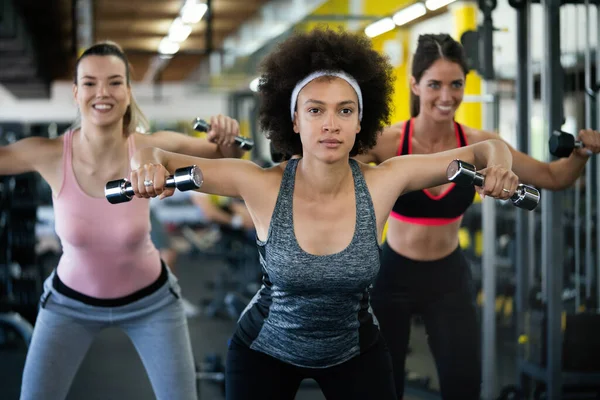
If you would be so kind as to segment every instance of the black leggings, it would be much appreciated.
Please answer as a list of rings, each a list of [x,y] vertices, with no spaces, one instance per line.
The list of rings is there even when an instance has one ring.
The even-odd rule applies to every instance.
[[[372,306],[379,323],[382,334],[391,353],[394,370],[395,383],[398,399],[402,399],[404,390],[405,362],[410,335],[411,320],[412,314],[421,314],[427,333],[429,346],[435,361],[438,373],[442,398],[446,400],[478,400],[480,396],[481,372],[480,341],[480,328],[477,315],[471,273],[467,262],[459,248],[443,259],[432,261],[414,261],[399,255],[385,243],[381,259],[381,268],[372,293]]]
[[[226,362],[226,400],[252,400],[256,399],[269,400],[293,400],[302,380],[307,378],[316,380],[327,400],[394,400],[396,396],[394,385],[390,355],[381,337],[378,342],[364,353],[336,366],[320,369],[298,367],[284,362],[263,353],[251,349],[235,340],[231,340]]]

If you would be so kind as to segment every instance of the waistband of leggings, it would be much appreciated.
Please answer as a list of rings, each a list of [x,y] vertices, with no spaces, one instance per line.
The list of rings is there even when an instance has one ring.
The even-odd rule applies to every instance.
[[[132,303],[148,296],[154,293],[164,285],[168,280],[168,270],[165,263],[161,259],[161,271],[160,275],[153,283],[126,296],[117,298],[105,299],[88,296],[73,289],[64,284],[60,279],[57,273],[54,274],[52,282],[53,288],[60,294],[88,305],[100,307],[117,307],[126,305]]]

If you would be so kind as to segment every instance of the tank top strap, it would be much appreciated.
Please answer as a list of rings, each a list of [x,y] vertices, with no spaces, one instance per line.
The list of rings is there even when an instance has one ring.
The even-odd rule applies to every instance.
[[[377,223],[372,198],[358,162],[354,159],[350,159],[350,163],[353,175],[355,188],[356,207],[358,228],[359,225],[362,231],[368,235],[371,231],[377,244],[378,240],[377,235]]]
[[[65,132],[63,138],[62,170],[62,180],[61,187],[56,195],[56,199],[64,192],[65,188],[72,187],[74,178],[72,164],[72,149],[74,130],[70,129]]]
[[[275,209],[273,213],[272,220],[279,223],[283,224],[283,227],[291,227],[293,222],[293,214],[292,210],[294,189],[295,185],[295,177],[299,159],[295,158],[291,158],[285,168]]]
[[[468,145],[468,143],[463,127],[460,123],[456,122],[455,121],[455,126],[457,134],[459,140],[460,147],[464,147]]]
[[[292,209],[295,178],[296,169],[298,164],[299,159],[290,159],[287,164],[284,170],[276,203],[272,215],[268,233],[265,241],[256,241],[261,246],[269,242],[272,242],[274,237],[278,241],[289,235],[288,229],[293,225],[293,213]]]
[[[405,155],[411,153],[411,144],[413,123],[413,119],[410,119],[405,122],[400,142],[400,147],[399,147],[397,155]]]

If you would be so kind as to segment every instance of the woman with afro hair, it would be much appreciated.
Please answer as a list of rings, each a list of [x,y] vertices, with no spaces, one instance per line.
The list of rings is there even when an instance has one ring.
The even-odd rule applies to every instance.
[[[256,227],[257,241],[263,273],[263,284],[241,316],[229,347],[226,368],[226,399],[293,399],[303,378],[315,379],[327,399],[396,399],[391,360],[370,307],[369,291],[378,273],[383,227],[395,201],[401,194],[446,183],[446,168],[455,158],[471,163],[486,174],[484,194],[506,199],[515,191],[518,182],[511,170],[512,158],[506,144],[497,139],[436,154],[393,158],[377,166],[368,166],[350,158],[375,146],[378,135],[389,122],[393,81],[392,68],[387,59],[372,48],[368,38],[343,31],[317,30],[291,36],[265,58],[261,67],[259,122],[276,151],[296,156],[271,168],[262,168],[248,161],[233,159],[211,160],[181,155],[151,148],[139,149],[132,159],[131,182],[138,197],[170,196],[173,189],[164,188],[165,176],[184,166],[195,165],[202,171],[204,181],[199,191],[244,199]],[[144,187],[143,180],[153,180],[153,186]]]

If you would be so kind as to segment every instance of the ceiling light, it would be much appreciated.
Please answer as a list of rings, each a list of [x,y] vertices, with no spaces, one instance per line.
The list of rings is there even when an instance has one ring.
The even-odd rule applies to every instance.
[[[449,4],[455,1],[456,0],[426,0],[425,4],[427,9],[433,11],[448,5]]]
[[[205,3],[201,3],[196,0],[187,0],[182,9],[181,12],[182,19],[184,23],[193,24],[198,23],[206,12],[208,7]]]
[[[161,40],[158,50],[160,54],[174,54],[179,51],[180,46],[178,45],[180,44],[171,41],[166,37]]]
[[[400,26],[412,21],[426,14],[427,10],[423,3],[415,3],[403,9],[394,14],[393,21],[395,25]]]
[[[184,24],[181,18],[176,18],[172,23],[169,29],[168,39],[173,42],[181,42],[185,41],[190,34],[192,30],[192,26]]]
[[[387,17],[370,24],[366,27],[364,31],[367,36],[372,38],[394,29],[395,27],[394,21],[391,18]]]

